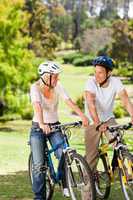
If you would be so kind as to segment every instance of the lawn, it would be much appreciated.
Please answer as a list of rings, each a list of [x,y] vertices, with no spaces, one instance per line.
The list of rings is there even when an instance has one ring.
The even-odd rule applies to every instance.
[[[29,121],[23,121],[19,120],[17,121],[12,121],[2,124],[0,124],[0,153],[1,151],[0,158],[1,161],[0,166],[0,200],[17,200],[21,199],[26,200],[30,200],[33,198],[31,190],[31,188],[28,176],[27,167],[29,151],[29,147],[27,144],[31,122]],[[76,148],[78,152],[84,155],[84,144],[83,129],[73,129],[71,138],[70,139],[70,143],[72,147]],[[119,183],[117,180],[113,185],[111,193],[110,200],[114,200],[114,196],[117,200],[122,200],[122,195]],[[61,191],[59,187],[56,187],[54,197],[53,199],[58,200],[64,199],[62,196]],[[131,147],[132,145],[131,138],[131,134],[128,134],[126,137]],[[119,122],[123,123],[123,120],[119,120]],[[129,121],[128,117],[125,121]],[[55,159],[56,163],[58,162]],[[111,154],[111,150],[109,153]]]
[[[0,200],[29,200],[33,199],[31,188],[28,177],[27,169],[28,157],[30,149],[28,145],[29,136],[31,121],[18,120],[16,121],[11,121],[4,123],[0,123]],[[74,66],[64,65],[63,68],[63,72],[60,78],[67,91],[68,91],[73,99],[76,100],[76,98],[83,94],[84,86],[89,74],[93,72],[93,68],[89,67],[88,68],[84,67],[85,68],[77,67],[76,70]],[[72,147],[77,148],[78,152],[84,155],[84,143],[83,128],[78,130],[73,130],[72,135],[70,139],[70,143]],[[59,114],[61,122],[68,122],[78,120],[79,118],[73,115],[71,115],[70,111],[64,103],[60,103],[60,110]],[[112,200],[116,199],[121,200],[123,199],[121,192],[119,183],[116,181],[112,188],[111,194],[109,199]],[[56,188],[53,200],[59,200],[64,199],[61,194],[60,188],[56,186]],[[132,149],[132,141],[131,134],[126,136],[126,140]],[[128,119],[121,119],[117,121],[121,123],[129,121],[129,117]],[[110,152],[111,155],[111,149]]]

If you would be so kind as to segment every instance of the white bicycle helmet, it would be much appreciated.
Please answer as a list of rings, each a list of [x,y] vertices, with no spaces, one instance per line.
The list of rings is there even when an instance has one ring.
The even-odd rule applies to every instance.
[[[38,72],[41,77],[44,73],[56,74],[59,74],[61,71],[60,66],[54,62],[50,61],[46,61],[48,62],[41,63],[38,68]]]

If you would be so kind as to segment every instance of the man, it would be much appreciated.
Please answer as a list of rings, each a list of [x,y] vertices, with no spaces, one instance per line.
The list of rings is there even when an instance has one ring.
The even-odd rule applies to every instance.
[[[85,130],[85,136],[86,154],[86,158],[91,168],[91,169],[95,169],[97,160],[96,161],[97,153],[97,146],[98,148],[101,132],[106,132],[106,134],[107,138],[110,139],[111,135],[107,132],[105,131],[107,130],[107,126],[116,124],[115,117],[113,113],[113,108],[115,97],[117,94],[119,96],[124,106],[128,112],[131,118],[132,124],[133,122],[133,106],[130,101],[127,92],[119,78],[115,77],[112,76],[112,71],[114,67],[114,63],[113,63],[112,59],[106,56],[98,56],[93,62],[94,67],[95,65],[95,76],[89,79],[86,84],[85,89],[85,110],[90,122],[90,126],[88,126]]]
[[[59,75],[61,71],[60,66],[52,61],[48,61],[43,63],[39,65],[38,71],[40,76],[39,80],[32,84],[30,92],[31,102],[33,107],[34,113],[31,130],[30,139],[31,149],[33,157],[33,169],[32,173],[33,177],[33,183],[32,188],[35,195],[34,200],[46,200],[46,181],[45,183],[46,174],[42,170],[45,165],[45,149],[46,139],[45,135],[50,133],[50,125],[59,124],[58,107],[60,96],[64,100],[67,105],[77,113],[80,117],[84,126],[88,126],[88,119],[81,111],[77,106],[72,100],[65,90],[62,85],[59,81]],[[60,131],[57,131],[49,137],[51,145],[56,145],[62,142],[63,139]],[[64,196],[68,197],[69,195],[66,183],[65,177],[64,175],[62,182],[64,190]],[[55,153],[56,157],[59,159],[61,158],[63,147],[60,147]]]

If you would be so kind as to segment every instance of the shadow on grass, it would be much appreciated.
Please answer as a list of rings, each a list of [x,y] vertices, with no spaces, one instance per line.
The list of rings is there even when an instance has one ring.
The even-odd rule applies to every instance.
[[[33,198],[33,196],[30,183],[28,176],[28,172],[26,171],[21,171],[13,174],[7,175],[0,175],[0,200],[32,200]],[[115,199],[120,200],[124,200],[121,190],[120,185],[118,181],[116,181],[116,182],[112,184],[112,187],[109,199],[107,200],[113,200]],[[61,189],[57,186],[56,186],[53,198],[53,200],[61,200],[66,199],[62,197]],[[69,200],[68,197],[67,199]]]
[[[28,173],[26,172],[18,172],[8,175],[0,175],[0,200],[15,200],[19,199],[28,200],[32,200],[33,198],[32,192],[31,189],[30,182],[28,177]]]
[[[15,130],[15,129],[8,127],[1,127],[0,130],[0,132],[14,132]]]
[[[7,175],[0,175],[0,200],[33,200],[33,195],[27,171],[22,171]],[[53,200],[62,200],[64,199],[61,193],[61,189],[57,186],[56,188],[55,186],[55,192],[53,198]]]

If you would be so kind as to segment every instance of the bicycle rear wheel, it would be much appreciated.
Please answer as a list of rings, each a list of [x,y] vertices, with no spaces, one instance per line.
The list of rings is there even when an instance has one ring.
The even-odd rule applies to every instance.
[[[66,157],[66,168],[65,166],[66,174],[66,178],[70,194],[72,200],[80,200],[84,199],[89,200],[94,200],[95,198],[95,189],[93,180],[91,171],[86,161],[82,156],[78,154],[74,151],[74,152],[71,151]]]
[[[46,200],[51,200],[54,192],[54,186],[52,182],[52,180],[50,176],[49,170],[47,170],[46,175]],[[33,183],[32,170],[33,166],[32,157],[32,153],[30,153],[28,163],[28,171],[31,184]]]
[[[106,160],[105,155],[101,155],[98,160],[97,166],[96,168],[96,172],[94,172],[95,186],[96,191],[97,195],[99,198],[100,199],[107,199],[109,197],[111,185],[111,178],[108,170],[108,166]]]
[[[133,155],[127,151],[123,151],[122,154],[122,158],[119,162],[119,173],[120,181],[121,185],[125,200],[133,200]]]

